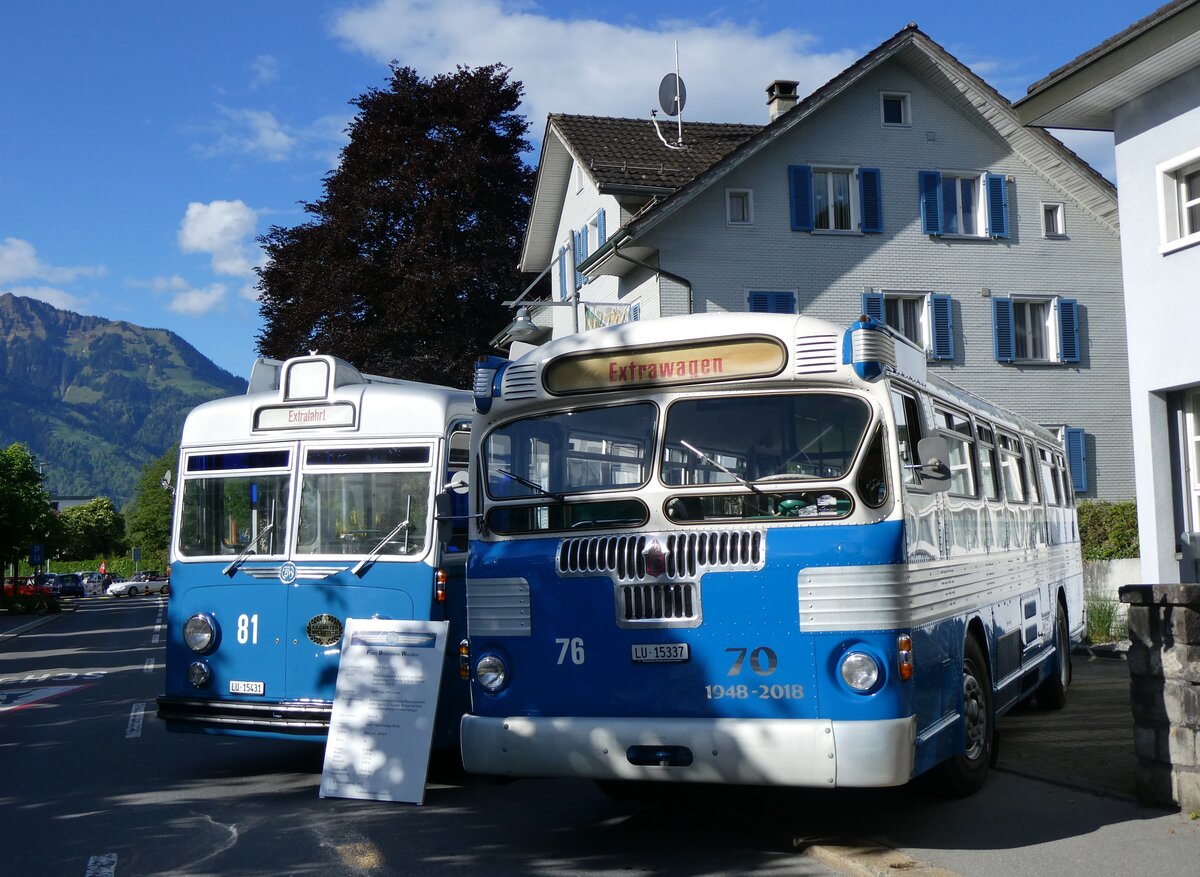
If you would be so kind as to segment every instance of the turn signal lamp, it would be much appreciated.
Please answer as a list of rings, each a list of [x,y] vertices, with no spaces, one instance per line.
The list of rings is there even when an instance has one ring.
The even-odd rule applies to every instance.
[[[898,636],[897,643],[898,667],[899,675],[902,680],[911,680],[913,673],[912,643],[911,636],[905,634]]]
[[[469,641],[466,639],[462,639],[458,647],[460,677],[464,680],[470,680],[470,654]]]
[[[444,569],[438,569],[435,573],[435,600],[439,603],[445,603],[447,598],[447,575]]]

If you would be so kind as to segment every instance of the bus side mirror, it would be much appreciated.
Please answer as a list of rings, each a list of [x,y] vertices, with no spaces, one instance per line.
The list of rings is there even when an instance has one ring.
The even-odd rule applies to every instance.
[[[443,545],[448,544],[451,538],[454,515],[454,497],[448,488],[435,495],[434,505],[436,528],[436,534],[438,542]]]
[[[940,436],[922,438],[918,444],[918,456],[921,464],[916,468],[919,474],[922,488],[934,493],[949,491],[950,486],[949,445],[945,438]]]

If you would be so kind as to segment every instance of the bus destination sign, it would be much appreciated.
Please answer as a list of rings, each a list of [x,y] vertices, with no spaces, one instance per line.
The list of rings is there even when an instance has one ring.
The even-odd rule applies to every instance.
[[[348,403],[266,407],[256,410],[254,428],[258,430],[274,430],[340,427],[350,427],[355,425],[355,407]]]
[[[783,370],[787,359],[786,350],[778,340],[758,337],[721,341],[711,341],[566,355],[551,362],[545,367],[544,380],[546,391],[556,395],[635,387],[680,385],[774,376]]]

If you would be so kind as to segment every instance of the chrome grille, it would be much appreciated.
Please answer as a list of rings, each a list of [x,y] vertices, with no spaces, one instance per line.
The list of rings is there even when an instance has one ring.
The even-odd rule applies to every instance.
[[[586,537],[565,539],[560,545],[557,557],[557,570],[560,575],[569,576],[607,574],[617,583],[630,582],[693,579],[710,570],[760,569],[764,561],[765,549],[765,532],[756,530],[727,530],[723,531],[694,531],[665,534],[646,534]],[[658,576],[648,575],[646,565],[646,549],[655,538],[663,547],[664,573]]]
[[[671,625],[676,626],[697,626],[701,618],[698,586],[691,582],[677,583],[627,584],[617,586],[618,622],[623,626],[648,626],[638,622],[693,622],[693,624]]]
[[[527,363],[508,367],[504,373],[502,380],[502,396],[505,400],[526,399],[537,397],[537,389],[538,363]]]
[[[839,365],[839,340],[837,335],[831,334],[801,336],[796,339],[795,352],[795,374],[800,375],[808,375],[835,372]]]

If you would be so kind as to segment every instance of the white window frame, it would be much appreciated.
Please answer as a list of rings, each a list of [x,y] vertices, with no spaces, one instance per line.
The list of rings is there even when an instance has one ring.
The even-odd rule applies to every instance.
[[[1040,205],[1040,211],[1042,219],[1042,227],[1043,237],[1049,239],[1058,239],[1066,236],[1065,221],[1065,205],[1061,202],[1049,202],[1043,201]],[[1051,214],[1052,210],[1053,229],[1046,220]]]
[[[573,166],[574,188],[576,194],[583,192],[584,182],[584,174],[582,166],[577,160]]]
[[[942,215],[942,237],[971,239],[990,238],[989,217],[986,188],[986,173],[977,171],[942,170],[941,175],[941,184],[939,196],[942,200],[940,207]],[[954,182],[953,190],[955,195],[956,211],[960,228],[962,214],[961,191],[958,181],[965,179],[974,180],[974,202],[973,206],[976,230],[972,232],[946,230],[947,221],[944,206],[948,182]]]
[[[729,188],[725,190],[726,220],[727,225],[735,227],[749,226],[754,224],[753,189]],[[740,196],[744,196],[745,212],[745,220],[735,220],[733,214],[733,202]]]
[[[813,176],[812,193],[812,218],[813,224],[812,233],[842,235],[850,234],[862,235],[861,227],[859,185],[859,167],[855,165],[845,165],[813,163],[810,168]],[[848,186],[850,215],[849,228],[818,228],[817,189],[817,174],[844,174],[848,176]],[[827,183],[826,194],[831,209],[833,202],[833,181],[831,176]]]
[[[918,318],[920,339],[914,342],[928,354],[932,352],[932,318],[931,299],[932,293],[928,291],[889,289],[876,290],[884,297],[884,311],[885,323],[910,340],[914,340],[905,332],[904,327],[895,325],[887,319],[888,301],[919,300],[921,312]],[[902,309],[898,310],[903,319]]]
[[[880,91],[880,118],[881,126],[887,128],[908,128],[912,127],[911,110],[911,94],[906,92],[892,91]],[[885,106],[887,100],[899,100],[901,104],[901,122],[890,122],[886,121]]]
[[[599,238],[599,210],[587,222],[583,229],[587,239],[586,245],[588,257],[596,252],[602,244]]]
[[[1183,186],[1184,177],[1189,173],[1200,171],[1200,147],[1155,166],[1158,183],[1158,196],[1160,240],[1159,253],[1165,254],[1200,243],[1200,221],[1195,228],[1190,228],[1187,219],[1187,208],[1200,206],[1200,198],[1187,199]]]
[[[1039,363],[1058,364],[1060,360],[1060,331],[1059,296],[1020,294],[1014,294],[1010,296],[1013,308],[1013,341],[1014,361],[1024,363]],[[1027,328],[1029,324],[1028,308],[1030,304],[1046,304],[1046,311],[1043,324],[1045,355],[1041,357],[1025,356],[1017,355],[1018,337],[1018,325],[1023,319]],[[1019,309],[1024,312],[1024,317],[1018,316]]]

